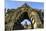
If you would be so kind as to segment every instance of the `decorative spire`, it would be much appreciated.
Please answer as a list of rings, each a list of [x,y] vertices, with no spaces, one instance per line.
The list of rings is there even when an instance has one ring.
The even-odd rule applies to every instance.
[[[29,7],[29,4],[28,6],[26,2],[25,4],[21,6],[25,7]]]
[[[28,6],[26,2],[23,6]]]

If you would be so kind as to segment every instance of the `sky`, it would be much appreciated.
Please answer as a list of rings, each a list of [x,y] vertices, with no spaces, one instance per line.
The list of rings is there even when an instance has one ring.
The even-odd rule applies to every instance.
[[[32,24],[31,23],[28,19],[24,19],[21,23],[24,27],[25,24],[28,25]],[[26,23],[27,21],[27,24]]]
[[[6,0],[5,3],[5,8],[8,9],[15,9],[22,6],[24,3],[27,3],[30,7],[38,9],[44,9],[44,3],[40,2],[30,2],[26,1],[28,2],[24,1],[12,1]]]

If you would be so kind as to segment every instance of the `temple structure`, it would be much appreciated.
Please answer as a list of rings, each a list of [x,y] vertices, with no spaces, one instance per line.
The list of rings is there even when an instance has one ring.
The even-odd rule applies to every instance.
[[[20,30],[29,29],[42,28],[43,28],[43,25],[41,21],[40,17],[38,13],[39,11],[36,10],[29,6],[25,3],[25,4],[20,7],[16,8],[18,9],[8,11],[6,14],[5,19],[5,30]],[[22,25],[21,22],[25,21],[23,20],[25,19],[29,20],[30,24],[31,25],[27,25],[28,22],[26,20],[25,25]]]

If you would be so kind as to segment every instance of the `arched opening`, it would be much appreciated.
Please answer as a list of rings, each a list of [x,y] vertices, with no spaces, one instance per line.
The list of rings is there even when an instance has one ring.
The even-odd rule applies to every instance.
[[[29,13],[25,12],[23,13],[22,13],[18,20],[16,20],[18,21],[14,23],[13,30],[21,30],[25,29],[23,25],[21,23],[24,21],[26,23],[23,23],[27,25],[28,21],[30,24],[32,23],[28,16],[28,14]],[[25,19],[27,19],[26,22],[25,21]]]

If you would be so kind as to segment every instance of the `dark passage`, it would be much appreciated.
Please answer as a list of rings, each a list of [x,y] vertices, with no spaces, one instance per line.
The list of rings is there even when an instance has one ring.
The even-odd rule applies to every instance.
[[[21,15],[19,18],[19,20],[16,20],[18,21],[14,23],[13,30],[23,30],[24,28],[21,24],[21,22],[25,19],[27,19],[32,23],[29,18],[28,15],[28,14],[29,13],[25,12],[22,14]]]

